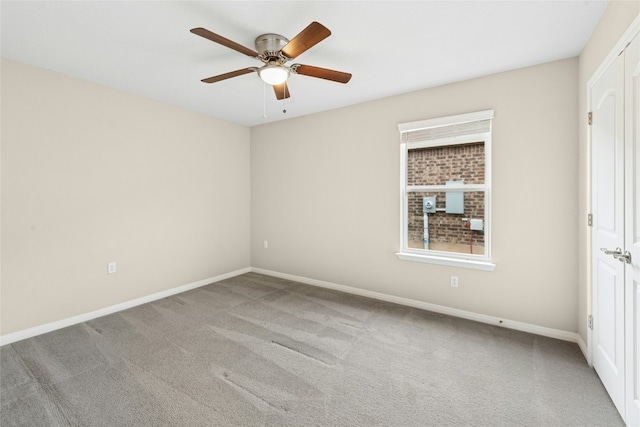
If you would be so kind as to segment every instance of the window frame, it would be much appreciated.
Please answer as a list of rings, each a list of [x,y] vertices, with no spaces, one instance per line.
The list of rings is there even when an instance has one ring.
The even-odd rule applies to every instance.
[[[495,265],[492,261],[491,242],[492,227],[491,222],[491,148],[492,128],[494,113],[493,109],[471,113],[398,124],[398,128],[401,137],[400,152],[400,251],[396,254],[400,260],[411,261],[491,271],[495,270]],[[485,253],[481,255],[410,248],[408,238],[409,211],[408,206],[409,193],[416,192],[484,192],[484,205]],[[408,154],[411,149],[427,148],[451,145],[461,145],[473,142],[483,142],[485,155],[485,171],[484,184],[464,184],[460,186],[432,185],[408,186]],[[489,120],[489,130],[483,132],[467,134],[453,134],[448,136],[407,142],[403,136],[408,133],[423,130],[482,121]]]

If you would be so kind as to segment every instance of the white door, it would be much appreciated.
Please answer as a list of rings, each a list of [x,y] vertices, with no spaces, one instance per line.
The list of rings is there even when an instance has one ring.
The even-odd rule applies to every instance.
[[[617,259],[624,251],[624,239],[625,235],[624,216],[624,58],[620,55],[591,88],[591,99],[593,122],[591,130],[592,154],[593,250],[592,258],[593,272],[592,309],[593,313],[593,365],[621,415],[624,417],[625,407],[625,353],[624,308],[625,264]]]
[[[625,237],[627,248],[631,254],[631,264],[627,264],[625,285],[626,377],[626,413],[625,420],[628,426],[640,426],[640,244],[640,35],[637,35],[625,51],[624,57],[625,65],[625,148],[627,153],[625,165],[626,175],[625,193],[626,207],[626,226]]]

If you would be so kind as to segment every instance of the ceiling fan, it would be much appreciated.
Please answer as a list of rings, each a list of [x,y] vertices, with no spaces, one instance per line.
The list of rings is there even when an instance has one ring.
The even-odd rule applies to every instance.
[[[260,78],[266,83],[272,85],[277,99],[282,100],[290,97],[287,81],[291,74],[297,74],[334,81],[341,83],[347,83],[353,76],[349,73],[302,64],[284,65],[289,61],[295,58],[326,38],[332,33],[319,22],[313,22],[290,40],[281,35],[269,33],[258,36],[255,40],[256,51],[246,47],[203,28],[196,28],[189,30],[195,34],[251,57],[262,61],[264,65],[260,67],[250,67],[237,70],[204,79],[201,81],[207,83],[213,83],[250,73],[257,72]]]

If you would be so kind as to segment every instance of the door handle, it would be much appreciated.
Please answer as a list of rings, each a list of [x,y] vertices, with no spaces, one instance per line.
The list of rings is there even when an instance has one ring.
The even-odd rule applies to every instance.
[[[624,254],[613,254],[613,257],[620,261],[620,262],[624,262],[628,264],[631,264],[631,255],[629,251],[625,251]]]
[[[604,248],[599,249],[605,254],[608,255],[612,255],[613,257],[621,262],[628,263],[626,264],[631,264],[631,255],[629,251],[626,251],[623,253],[621,248],[618,247],[614,250]]]
[[[612,255],[615,257],[618,255],[622,255],[622,249],[618,247],[614,250],[613,250],[605,248],[600,248],[601,251],[606,255]]]

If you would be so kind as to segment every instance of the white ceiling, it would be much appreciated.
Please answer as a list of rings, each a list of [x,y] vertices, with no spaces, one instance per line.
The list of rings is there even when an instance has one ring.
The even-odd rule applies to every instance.
[[[542,1],[138,1],[13,1],[1,0],[1,57],[48,69],[248,126],[309,114],[480,76],[579,55],[606,7],[606,0]],[[255,72],[213,84],[201,83],[201,79],[233,70],[260,65],[259,61],[190,33],[190,28],[203,27],[252,49],[257,35],[272,32],[291,38],[313,21],[320,22],[332,31],[332,35],[297,58],[293,62],[350,72],[354,77],[346,85],[294,74],[288,81],[291,98],[277,102],[271,88],[264,85]]]

